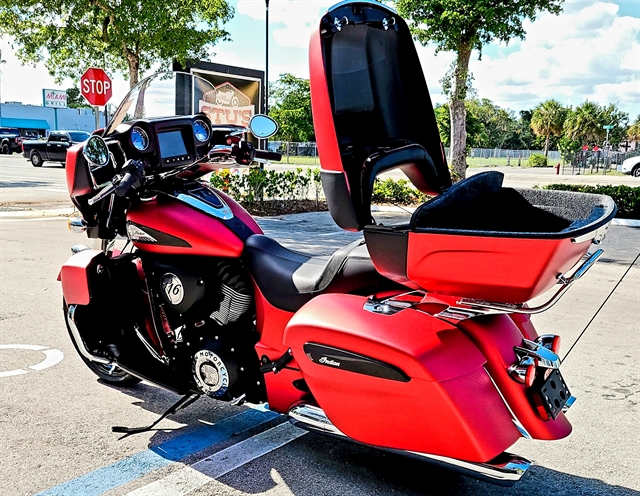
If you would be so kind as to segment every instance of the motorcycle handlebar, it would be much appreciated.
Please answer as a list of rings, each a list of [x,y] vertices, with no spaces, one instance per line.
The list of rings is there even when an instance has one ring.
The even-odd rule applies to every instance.
[[[123,168],[124,176],[116,175],[108,185],[104,188],[95,196],[88,200],[88,205],[92,206],[106,197],[115,192],[120,197],[125,196],[132,187],[136,188],[140,187],[143,181],[144,173],[144,165],[142,162],[134,160],[129,160]]]
[[[282,158],[282,154],[275,152],[266,151],[260,150],[255,150],[255,158],[258,159],[266,160],[271,161],[280,161]]]
[[[91,198],[87,201],[88,205],[91,206],[100,201],[114,192],[116,188],[116,186],[112,181],[95,196]]]

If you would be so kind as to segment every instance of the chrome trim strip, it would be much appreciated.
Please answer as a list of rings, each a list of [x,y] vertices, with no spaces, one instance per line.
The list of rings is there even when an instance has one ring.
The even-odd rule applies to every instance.
[[[533,438],[519,420],[507,402],[502,393],[493,379],[486,368],[483,367],[488,376],[495,388],[503,402],[512,417],[512,420],[516,428],[521,434],[524,438],[529,439]]]
[[[457,468],[474,475],[508,483],[515,483],[522,477],[531,466],[531,462],[521,457],[506,452],[491,461],[483,463],[470,462],[431,454],[377,447],[385,450],[403,454],[408,454],[443,464],[452,468]],[[288,413],[292,424],[302,428],[306,428],[350,439],[332,424],[322,409],[314,405],[302,404],[292,408]]]
[[[77,305],[68,305],[67,316],[67,320],[77,346],[79,352],[82,356],[91,361],[102,364],[109,365],[113,363],[112,360],[102,357],[96,356],[90,353],[82,339],[75,320],[75,313]]]
[[[591,240],[593,244],[600,244],[604,240],[606,236],[607,230],[610,224],[610,222],[605,225],[598,228],[593,231],[587,233],[577,237],[571,239],[571,242],[575,244],[582,243]]]
[[[174,197],[184,203],[210,215],[223,220],[229,220],[234,218],[234,214],[225,202],[218,195],[218,198],[224,206],[221,208],[217,208],[188,194],[180,193]]]

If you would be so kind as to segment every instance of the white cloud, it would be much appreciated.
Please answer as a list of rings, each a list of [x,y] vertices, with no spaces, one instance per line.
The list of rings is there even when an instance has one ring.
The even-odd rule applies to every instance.
[[[537,21],[525,23],[526,37],[518,46],[519,50],[497,57],[483,56],[482,61],[472,59],[470,68],[475,77],[475,84],[480,96],[490,98],[496,103],[517,110],[530,108],[549,98],[555,98],[566,104],[578,105],[586,99],[602,104],[617,103],[624,110],[634,115],[640,112],[640,19],[632,17],[618,15],[618,6],[612,3],[598,2],[594,3],[574,2],[565,14],[558,16],[544,14]]]
[[[284,47],[307,48],[312,31],[317,28],[320,18],[335,1],[317,0],[269,0],[269,23],[273,26],[272,35],[277,44]],[[237,6],[238,14],[246,15],[254,19],[265,20],[265,2],[261,0],[239,0]]]

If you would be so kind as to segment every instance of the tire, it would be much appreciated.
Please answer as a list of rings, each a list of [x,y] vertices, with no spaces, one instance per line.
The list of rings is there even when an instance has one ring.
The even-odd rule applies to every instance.
[[[635,177],[640,177],[640,165],[637,165],[632,171],[632,176]]]
[[[111,385],[122,387],[133,387],[142,380],[124,371],[116,366],[111,366],[104,364],[100,364],[87,359],[79,351],[79,346],[74,337],[71,331],[66,303],[63,299],[63,310],[65,321],[69,335],[74,346],[80,357],[90,370],[103,381]]]
[[[37,151],[33,151],[30,156],[30,160],[31,162],[34,167],[41,167],[43,163],[43,161],[40,155]]]
[[[2,154],[10,155],[12,152],[11,148],[10,148],[9,144],[5,143],[1,145],[3,146],[2,147],[1,150]]]

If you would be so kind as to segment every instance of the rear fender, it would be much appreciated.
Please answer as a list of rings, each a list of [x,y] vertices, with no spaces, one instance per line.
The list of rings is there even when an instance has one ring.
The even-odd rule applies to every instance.
[[[91,298],[90,272],[99,270],[100,261],[104,256],[103,252],[99,250],[84,250],[70,257],[65,263],[60,271],[59,278],[62,284],[63,295],[67,304],[89,305]]]

